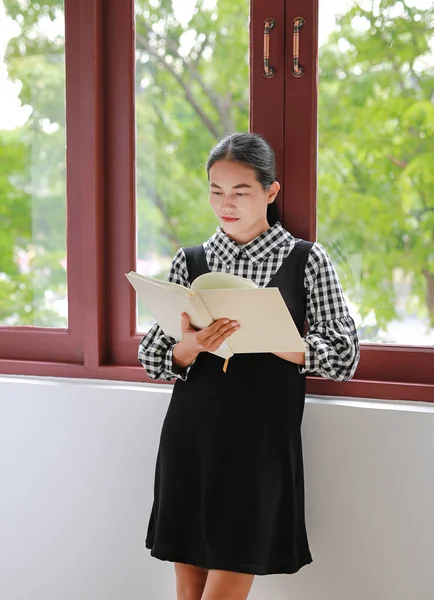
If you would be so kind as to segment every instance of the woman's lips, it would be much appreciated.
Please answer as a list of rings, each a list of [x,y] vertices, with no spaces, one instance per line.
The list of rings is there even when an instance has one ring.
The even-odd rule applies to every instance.
[[[227,217],[223,216],[222,219],[224,222],[231,223],[236,221],[240,219],[239,218]]]

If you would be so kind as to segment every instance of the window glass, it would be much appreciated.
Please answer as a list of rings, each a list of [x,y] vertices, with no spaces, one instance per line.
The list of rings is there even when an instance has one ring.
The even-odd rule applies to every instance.
[[[249,2],[242,0],[174,0],[170,3],[158,0],[136,0],[136,161],[138,242],[137,271],[146,275],[166,279],[174,253],[182,246],[197,244],[208,238],[218,224],[209,206],[205,165],[208,153],[212,146],[226,134],[235,131],[248,131],[249,109],[249,80],[248,57],[249,33]],[[138,330],[147,330],[153,321],[139,300],[138,311]]]
[[[434,78],[433,39],[434,9],[431,1],[359,0],[323,0],[320,4],[318,209],[319,240],[329,251],[337,266],[363,341],[409,345],[434,345]]]
[[[66,249],[65,108],[64,21],[63,4],[55,2],[45,3],[0,0],[0,325],[20,326],[67,327]]]

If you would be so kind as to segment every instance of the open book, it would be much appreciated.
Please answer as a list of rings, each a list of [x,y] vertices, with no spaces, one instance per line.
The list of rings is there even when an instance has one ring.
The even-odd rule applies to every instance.
[[[227,339],[213,354],[227,359],[238,353],[287,352],[304,352],[305,348],[297,329],[278,288],[260,288],[251,280],[230,274],[210,272],[202,275],[195,279],[190,289],[181,285],[144,276],[132,271],[125,275],[153,317],[165,333],[177,341],[181,340],[181,313],[185,312],[189,315],[191,323],[197,329],[205,328],[220,318],[226,318],[238,321],[240,328]]]

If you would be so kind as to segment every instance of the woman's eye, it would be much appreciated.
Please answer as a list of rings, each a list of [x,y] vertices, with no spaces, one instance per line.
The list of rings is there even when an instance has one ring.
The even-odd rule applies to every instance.
[[[224,194],[222,193],[224,192],[213,190],[210,192],[214,195],[220,196]],[[242,196],[247,196],[247,193],[238,192],[234,194],[236,195],[234,196],[244,197]]]

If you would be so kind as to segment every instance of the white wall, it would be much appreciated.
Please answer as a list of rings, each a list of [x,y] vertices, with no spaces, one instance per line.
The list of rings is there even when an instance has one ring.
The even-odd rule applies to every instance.
[[[170,388],[101,382],[0,377],[0,599],[10,600],[175,600],[173,565],[151,558],[143,544],[152,498],[154,464],[161,425],[169,399]],[[434,596],[434,405],[340,401],[310,398],[307,403],[303,428],[307,502],[307,523],[314,562],[295,575],[256,577],[250,599],[259,600],[431,600]]]

